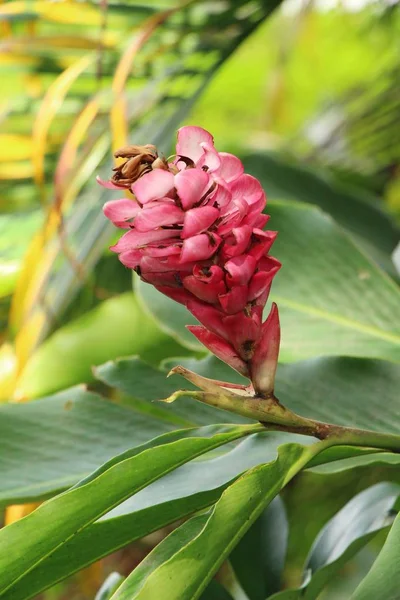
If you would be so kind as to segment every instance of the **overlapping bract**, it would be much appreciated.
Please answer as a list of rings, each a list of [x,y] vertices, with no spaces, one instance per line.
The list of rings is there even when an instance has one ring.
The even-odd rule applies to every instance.
[[[242,374],[250,378],[257,393],[268,393],[272,390],[279,344],[279,322],[277,308],[273,305],[268,320],[262,323],[262,312],[268,297],[272,279],[281,266],[279,262],[268,254],[277,232],[262,230],[270,217],[262,213],[266,203],[265,195],[258,180],[244,172],[242,162],[233,155],[216,151],[212,136],[202,128],[189,126],[179,129],[175,162],[169,163],[158,159],[151,170],[146,163],[147,172],[131,184],[133,199],[125,198],[108,202],[103,209],[105,214],[116,226],[130,230],[111,249],[117,252],[122,263],[137,272],[144,281],[152,284],[163,293],[186,306],[202,325],[188,328],[211,351]],[[123,185],[100,182],[109,187],[127,187],[125,180]]]

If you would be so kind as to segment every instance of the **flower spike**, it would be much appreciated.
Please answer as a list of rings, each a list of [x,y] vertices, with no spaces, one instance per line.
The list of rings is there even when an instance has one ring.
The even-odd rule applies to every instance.
[[[189,126],[179,129],[175,160],[170,163],[160,156],[154,146],[128,146],[115,153],[124,162],[116,168],[110,181],[98,183],[112,189],[128,188],[134,197],[106,202],[103,213],[118,227],[129,231],[110,249],[119,254],[122,263],[136,271],[141,278],[169,297],[185,305],[202,325],[187,327],[204,346],[238,372],[251,380],[254,391],[261,398],[272,398],[280,337],[278,310],[274,304],[266,321],[262,324],[262,311],[267,301],[272,281],[281,264],[268,253],[276,237],[276,231],[262,231],[269,217],[263,213],[266,203],[265,194],[258,180],[245,172],[241,160],[230,154],[216,151],[212,134],[199,127]]]

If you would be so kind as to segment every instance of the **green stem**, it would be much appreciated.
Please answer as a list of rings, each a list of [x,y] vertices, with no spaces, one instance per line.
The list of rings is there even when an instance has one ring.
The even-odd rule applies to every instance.
[[[400,453],[400,436],[386,433],[382,433],[355,428],[326,423],[303,417],[294,413],[279,403],[275,397],[265,398],[240,396],[235,394],[227,394],[223,392],[219,394],[200,391],[188,391],[182,390],[174,393],[167,401],[171,402],[181,396],[190,396],[203,403],[259,421],[269,429],[288,432],[315,437],[321,440],[326,440],[328,446],[339,445],[345,445],[375,448]]]

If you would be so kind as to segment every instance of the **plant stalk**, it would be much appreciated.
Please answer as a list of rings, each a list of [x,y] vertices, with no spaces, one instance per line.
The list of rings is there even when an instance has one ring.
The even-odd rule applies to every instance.
[[[400,453],[400,436],[387,433],[383,433],[326,423],[300,416],[283,406],[274,395],[269,398],[247,397],[233,394],[180,390],[171,395],[166,401],[171,402],[181,396],[189,396],[208,405],[244,416],[258,421],[270,429],[314,437],[320,440],[330,441],[329,445],[348,445],[375,448]]]

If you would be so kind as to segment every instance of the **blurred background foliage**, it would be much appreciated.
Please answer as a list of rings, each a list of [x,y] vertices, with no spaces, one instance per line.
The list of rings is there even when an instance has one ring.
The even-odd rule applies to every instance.
[[[185,317],[174,313],[168,303],[159,307],[150,290],[132,291],[131,275],[106,248],[116,235],[101,213],[101,205],[114,195],[95,184],[96,174],[108,179],[112,164],[112,150],[128,142],[157,144],[167,155],[172,151],[176,127],[193,123],[212,131],[219,149],[240,154],[248,171],[260,178],[270,199],[271,227],[281,230],[275,252],[288,268],[276,285],[283,313],[284,337],[281,359],[285,362],[326,354],[346,354],[399,360],[397,340],[392,332],[396,313],[395,281],[400,271],[394,259],[400,215],[400,10],[397,2],[358,0],[228,0],[208,1],[136,0],[50,1],[11,0],[0,3],[0,345],[0,400],[28,400],[82,381],[93,382],[92,367],[119,356],[137,354],[154,365],[171,356],[203,356],[203,350],[183,332]],[[46,598],[88,598],[109,567],[105,562],[76,579],[69,588],[49,592]],[[323,279],[328,270],[334,269],[338,279],[325,288]],[[129,566],[143,554],[143,546],[125,556]],[[349,277],[353,277],[354,292],[347,298]],[[371,560],[369,546],[358,562]],[[317,341],[303,346],[305,335]],[[322,262],[326,243],[328,259]],[[376,302],[389,307],[377,310]]]

